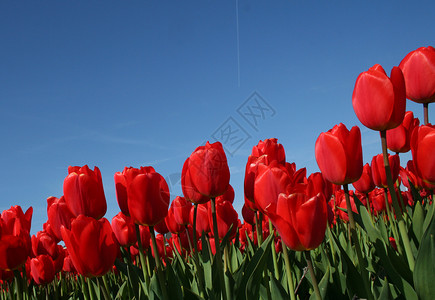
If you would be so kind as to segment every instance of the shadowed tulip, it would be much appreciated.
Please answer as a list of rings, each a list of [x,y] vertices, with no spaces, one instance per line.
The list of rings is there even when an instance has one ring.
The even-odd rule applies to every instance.
[[[407,153],[410,149],[410,145],[411,135],[414,129],[419,126],[419,121],[416,117],[415,119],[412,111],[407,111],[404,118],[402,123],[397,127],[386,132],[387,140],[387,147],[392,151],[398,153]]]
[[[363,171],[361,177],[357,181],[353,183],[353,187],[358,191],[361,193],[368,193],[372,191],[375,187],[375,185],[373,181],[371,167],[367,162],[363,167]]]
[[[428,124],[416,128],[413,132],[411,138],[411,149],[415,170],[417,174],[422,180],[427,182],[431,184],[435,184],[435,157],[434,153],[435,145],[435,125]]]
[[[55,273],[55,269],[53,259],[48,255],[40,255],[31,259],[30,264],[31,275],[36,284],[39,285],[47,284],[54,280]]]
[[[47,200],[47,209],[48,221],[51,227],[53,233],[59,241],[62,240],[61,229],[62,225],[68,229],[70,229],[71,220],[75,218],[75,216],[70,210],[68,206],[65,201],[64,196],[59,198],[53,197],[49,197]]]
[[[111,226],[117,240],[120,245],[124,247],[128,247],[136,243],[137,241],[135,227],[134,223],[132,219],[121,212],[120,211],[117,215],[112,218]]]
[[[84,215],[80,215],[71,222],[71,231],[64,227],[61,230],[63,239],[67,248],[70,257],[78,273],[86,277],[101,276],[111,270],[119,250],[119,246],[110,224],[107,219],[103,218],[99,220]]]
[[[371,164],[371,168],[373,181],[376,186],[385,188],[388,187],[387,179],[384,164],[383,157],[382,153],[373,157]],[[391,174],[393,182],[397,180],[400,169],[400,160],[399,155],[389,155],[388,153],[388,158],[391,170]]]

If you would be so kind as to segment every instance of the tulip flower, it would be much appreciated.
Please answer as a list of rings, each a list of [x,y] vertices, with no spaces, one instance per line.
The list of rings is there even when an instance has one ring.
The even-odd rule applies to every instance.
[[[285,164],[285,158],[286,160],[284,147],[280,144],[279,144],[277,139],[275,138],[269,138],[271,139],[266,139],[263,141],[260,140],[258,144],[252,148],[252,156],[257,157],[259,157],[263,155],[268,155],[270,161],[276,160],[279,164]]]
[[[128,196],[128,205],[130,214],[133,220],[136,224],[152,226],[158,223],[164,219],[168,213],[169,201],[169,188],[164,178],[152,168],[142,168],[140,173],[127,180],[128,184],[127,190]]]
[[[315,156],[320,170],[325,178],[332,183],[342,185],[351,183],[357,181],[360,177],[363,170],[362,158],[361,135],[360,130],[356,125],[349,131],[344,124],[340,123],[327,132],[322,132],[316,141],[315,148]]]
[[[38,231],[36,237],[34,234],[31,238],[31,240],[33,256],[36,257],[40,255],[48,255],[52,257],[54,260],[59,255],[58,250],[58,246],[56,242],[50,235],[45,232],[41,231]]]
[[[166,224],[167,227],[171,233],[176,234],[183,232],[185,229],[185,227],[181,225],[176,221],[175,216],[175,212],[174,207],[175,206],[171,205],[168,211],[168,213],[164,220]]]
[[[267,155],[263,155],[259,157],[253,156],[252,155],[248,157],[248,161],[246,165],[245,171],[244,188],[245,199],[251,202],[251,203],[255,203],[254,197],[254,193],[255,181],[258,171],[258,166],[261,164],[265,165],[269,165],[269,159]],[[254,207],[256,206],[255,204]]]
[[[310,175],[307,180],[308,181],[307,190],[307,194],[311,197],[317,195],[318,193],[322,193],[324,195],[327,202],[329,201],[332,195],[332,183],[327,180],[324,177],[321,172],[315,172]]]
[[[383,158],[383,154],[380,154],[373,157],[371,164],[371,168],[373,181],[376,186],[381,187],[387,188],[388,186],[385,168]],[[400,160],[399,155],[388,155],[389,164],[391,167],[391,174],[393,182],[397,180],[400,168]]]
[[[68,229],[70,229],[71,222],[75,217],[69,208],[65,201],[64,195],[60,198],[52,197],[47,198],[47,209],[48,221],[50,225],[52,231],[58,241],[62,240],[61,229],[62,225]]]
[[[242,215],[245,222],[251,225],[255,225],[255,215],[257,212],[247,207],[245,203],[242,208]]]
[[[107,219],[103,218],[99,220],[84,215],[80,215],[71,222],[71,230],[64,227],[61,228],[62,236],[74,266],[78,273],[86,277],[101,276],[110,271],[118,254],[119,246],[110,224]]]
[[[184,226],[189,224],[189,217],[192,205],[191,202],[187,201],[184,197],[177,196],[173,201],[171,205],[172,208],[173,206],[173,216],[175,220],[175,222],[179,224],[180,225]]]
[[[431,184],[435,184],[435,158],[434,154],[435,144],[435,125],[428,124],[416,128],[413,132],[411,138],[411,149],[415,170],[418,176],[424,181]]]
[[[232,205],[234,201],[235,193],[233,188],[229,183],[227,191],[223,194],[217,197],[216,198],[216,202],[223,201],[229,201]]]
[[[360,74],[356,81],[352,97],[352,102],[355,113],[362,124],[373,130],[382,131],[395,128],[401,124],[404,117],[406,106],[405,83],[402,72],[399,67],[393,67],[390,78],[387,75],[382,67],[378,63],[367,71]]]
[[[211,144],[208,141],[205,146],[201,146],[196,148],[187,161],[186,171],[190,180],[191,187],[203,195],[210,198],[214,198],[223,194],[227,191],[229,183],[230,174],[225,153],[220,142],[218,142]]]
[[[196,231],[199,236],[201,236],[203,232],[207,233],[211,231],[211,227],[210,224],[208,217],[208,213],[207,204],[199,204],[198,203],[197,208],[196,230]],[[192,205],[189,218],[190,224],[193,224],[194,211],[194,207]]]
[[[410,145],[411,135],[415,127],[419,127],[419,121],[416,117],[415,119],[412,111],[407,111],[404,118],[402,123],[397,127],[386,132],[387,138],[387,147],[392,151],[398,153],[407,153],[410,149]]]
[[[353,185],[355,189],[361,193],[368,193],[372,191],[375,187],[375,185],[373,181],[371,167],[367,162],[363,167],[363,171],[361,177],[357,181],[353,182]]]
[[[155,231],[161,234],[164,234],[169,233],[169,229],[167,228],[165,220],[166,218],[165,219],[155,225],[154,228]]]
[[[30,264],[31,275],[36,284],[39,285],[47,284],[54,280],[55,273],[55,269],[53,259],[48,255],[40,255],[31,259]]]
[[[116,195],[117,201],[121,211],[124,215],[128,216],[130,215],[128,207],[127,183],[126,177],[126,173],[133,168],[131,168],[125,167],[123,171],[121,172],[117,172],[114,174],[114,178],[116,191]]]
[[[237,231],[238,225],[238,214],[233,207],[230,201],[221,201],[216,203],[216,213],[218,225],[218,231],[219,239],[223,239],[229,230],[232,224],[231,231],[229,237],[230,241],[234,237]],[[212,224],[213,222],[211,211],[209,209],[209,223]]]
[[[306,194],[298,193],[288,195],[281,193],[276,204],[272,203],[267,209],[269,217],[273,224],[276,228],[283,242],[291,249],[297,251],[311,250],[317,248],[324,239],[327,222],[327,212],[326,201],[323,195],[319,194],[310,198]]]
[[[258,167],[258,171],[257,175],[255,179],[254,196],[254,200],[260,210],[264,213],[266,212],[266,208],[272,203],[274,204],[278,201],[278,197],[280,193],[287,193],[291,182],[291,178],[288,173],[286,169],[282,165],[278,165],[277,161],[274,161],[268,166],[260,164]]]
[[[407,54],[403,59],[399,65],[403,73],[405,79],[406,89],[406,95],[408,99],[418,103],[429,103],[435,101],[435,48],[430,46],[428,47],[421,47]]]
[[[121,212],[120,211],[117,215],[112,218],[111,226],[117,240],[120,245],[124,247],[128,247],[136,243],[137,241],[136,237],[136,233],[134,223],[132,219]]]
[[[210,198],[201,194],[192,183],[191,177],[188,166],[189,166],[189,162],[190,158],[187,158],[184,164],[183,165],[182,171],[181,180],[182,191],[185,198],[191,202],[195,204],[203,204],[211,200],[210,199]]]
[[[63,188],[65,201],[72,213],[76,216],[81,214],[98,219],[102,218],[105,214],[107,209],[107,205],[103,187],[101,173],[98,167],[95,167],[93,171],[86,165],[82,167],[68,167],[68,171],[69,175],[65,178]]]

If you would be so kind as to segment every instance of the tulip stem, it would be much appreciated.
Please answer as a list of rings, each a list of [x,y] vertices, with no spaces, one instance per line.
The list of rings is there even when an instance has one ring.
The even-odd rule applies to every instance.
[[[295,292],[292,277],[291,267],[288,253],[287,246],[283,243],[282,242],[283,253],[285,265],[285,269],[287,274],[287,279],[289,291],[290,299],[292,300],[296,300]]]
[[[400,233],[405,250],[409,266],[411,271],[413,271],[415,263],[411,248],[409,239],[404,221],[400,207],[397,198],[396,191],[395,191],[388,157],[387,144],[386,129],[380,132],[385,171],[387,180],[388,187],[392,200],[393,205],[399,228]]]
[[[148,264],[146,264],[144,252],[140,234],[140,229],[138,224],[135,224],[136,234],[139,250],[139,255],[140,261],[142,268],[143,275],[144,277],[144,281],[145,281],[147,286],[149,286],[149,277],[146,270]]]
[[[279,271],[277,261],[277,255],[276,251],[275,244],[276,243],[272,242],[272,247],[271,247],[273,263],[274,267],[274,273],[275,277],[279,282]],[[270,234],[273,234],[275,239],[275,234],[273,226],[271,221],[269,218],[269,230]]]
[[[103,294],[105,300],[107,300],[111,299],[111,298],[108,293],[108,290],[106,288],[106,284],[107,283],[103,282],[103,278],[102,277],[98,277],[97,279],[100,286],[100,288]],[[104,278],[104,275],[103,276]]]
[[[428,104],[430,103],[423,103],[424,113],[424,125],[427,125],[429,123],[428,110]]]
[[[159,281],[163,299],[168,300],[169,298],[167,294],[166,286],[163,274],[163,271],[160,259],[158,249],[155,235],[154,228],[153,226],[149,226],[148,225],[151,236],[152,244],[157,270],[157,276]]]
[[[363,258],[361,249],[360,245],[356,231],[356,226],[354,218],[349,195],[348,184],[344,184],[343,187],[345,195],[346,204],[349,221],[351,237],[355,246],[355,250],[357,255],[358,267],[361,273],[362,273],[363,283],[366,290],[368,299],[373,299],[373,297],[368,280],[369,276],[368,272],[366,268],[366,264]]]
[[[309,251],[304,251],[305,256],[307,264],[310,274],[312,280],[312,284],[314,289],[315,295],[317,300],[321,300],[322,299],[315,274],[314,269],[312,263],[311,256]]]
[[[262,243],[262,238],[263,234],[262,229],[262,214],[260,213],[255,212],[255,222],[256,226],[257,240],[257,246],[260,247]]]
[[[205,297],[204,282],[204,278],[202,266],[199,261],[197,239],[196,235],[197,231],[196,229],[197,213],[198,205],[196,202],[194,205],[193,227],[193,242],[194,252],[193,254],[196,266],[198,276],[197,276],[199,283],[200,296],[204,298]]]
[[[215,244],[216,254],[215,258],[217,265],[219,275],[219,279],[221,287],[220,291],[222,292],[223,299],[225,300],[229,300],[227,296],[227,291],[225,283],[223,269],[222,256],[220,246],[218,227],[216,211],[215,198],[210,199],[211,203],[211,207],[213,223],[214,238]]]
[[[400,239],[397,230],[396,225],[394,221],[394,216],[391,211],[389,206],[388,197],[388,189],[386,188],[384,188],[384,195],[386,206],[387,215],[392,229],[393,236],[396,242],[398,250],[399,253],[402,254],[402,248],[400,242],[399,243]]]
[[[15,279],[14,277],[15,283],[16,299],[18,300],[22,300],[23,298],[23,292],[21,284],[21,276],[19,271],[18,270],[14,270]]]

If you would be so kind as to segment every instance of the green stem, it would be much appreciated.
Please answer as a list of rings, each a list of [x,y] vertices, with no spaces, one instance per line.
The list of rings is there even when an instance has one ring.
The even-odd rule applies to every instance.
[[[193,228],[193,242],[194,252],[193,254],[196,267],[197,271],[197,275],[200,293],[200,296],[204,298],[205,294],[204,273],[202,266],[199,261],[198,246],[196,234],[197,233],[196,228],[197,213],[198,205],[199,204],[195,203],[194,206]]]
[[[227,244],[224,249],[224,272],[226,275],[226,272],[232,273],[230,265],[229,256],[229,245]],[[225,291],[227,294],[227,299],[232,299],[229,288],[230,284],[229,278],[228,276],[224,276],[225,282]]]
[[[257,239],[257,243],[258,247],[260,247],[262,243],[263,232],[262,227],[262,214],[260,213],[255,212],[255,221],[256,225]]]
[[[163,299],[168,300],[169,298],[167,294],[167,292],[163,271],[162,266],[159,255],[156,239],[154,230],[153,226],[149,226],[149,230],[151,235],[152,245],[154,253],[155,262],[156,262],[158,280],[159,280],[161,290],[163,298]]]
[[[356,231],[356,226],[354,218],[349,195],[348,184],[344,184],[343,187],[344,190],[347,209],[347,213],[348,213],[351,237],[355,246],[355,250],[357,255],[358,265],[359,270],[362,274],[363,279],[363,283],[366,290],[368,299],[373,299],[373,296],[371,292],[370,285],[368,280],[369,276],[368,272],[366,268],[366,263],[363,259],[362,253],[360,245]]]
[[[220,246],[218,227],[216,211],[215,198],[211,198],[211,206],[213,222],[214,239],[215,243],[216,253],[215,259],[217,264],[219,279],[221,287],[222,297],[223,295],[224,300],[230,300],[228,299],[227,298],[227,294],[223,271],[222,256]]]
[[[292,279],[292,275],[290,262],[288,252],[287,247],[283,242],[282,246],[283,250],[283,254],[285,263],[285,269],[287,274],[287,278],[289,291],[290,299],[292,300],[296,300],[296,298],[294,288],[294,284]]]
[[[274,273],[275,277],[279,282],[279,271],[277,261],[277,255],[274,241],[273,240],[271,249],[272,253],[272,256],[274,268]],[[269,218],[269,230],[270,234],[275,235],[274,229],[272,223]]]
[[[145,281],[147,286],[149,286],[150,279],[146,271],[146,268],[149,267],[148,264],[146,264],[143,246],[142,243],[140,233],[140,229],[138,224],[135,224],[136,233],[137,243],[138,241],[139,255],[140,261],[144,278],[144,282]]]
[[[391,171],[388,158],[388,157],[386,131],[386,130],[381,131],[381,140],[385,171],[387,180],[388,187],[392,200],[394,209],[398,224],[399,229],[403,244],[404,244],[405,251],[410,269],[412,272],[414,269],[415,261],[412,252],[411,247],[404,220],[402,216],[402,212],[399,205],[394,187]]]
[[[429,123],[428,110],[428,103],[423,103],[424,113],[424,125],[427,125]]]
[[[87,278],[85,279],[86,283],[87,287],[88,287],[89,295],[91,300],[95,300],[95,299],[92,286],[91,279],[89,278]]]
[[[384,188],[384,196],[386,205],[386,209],[390,225],[390,226],[392,230],[393,236],[396,242],[398,250],[399,253],[402,254],[402,248],[400,243],[400,239],[397,231],[396,224],[394,220],[394,216],[391,211],[389,207],[388,196],[388,189],[386,188]]]
[[[14,270],[14,274],[15,276],[14,281],[15,279],[15,285],[16,299],[18,300],[22,300],[23,298],[23,291],[21,283],[21,275],[19,271],[18,270]]]
[[[305,256],[307,264],[310,274],[312,280],[312,284],[314,289],[315,295],[317,300],[322,300],[322,299],[315,275],[314,270],[312,263],[311,256],[309,251],[304,251]]]
[[[108,300],[112,298],[109,295],[108,291],[106,287],[106,282],[104,282],[104,275],[102,279],[102,277],[98,277],[97,279],[99,283],[101,291],[102,291],[103,295],[105,300]]]

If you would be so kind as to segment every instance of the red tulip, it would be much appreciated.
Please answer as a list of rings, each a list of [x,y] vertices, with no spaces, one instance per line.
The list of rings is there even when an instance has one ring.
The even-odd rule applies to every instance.
[[[16,205],[17,206],[11,206],[11,208],[3,211],[1,215],[1,219],[3,220],[2,229],[3,234],[9,234],[17,236],[23,234],[29,235],[30,233],[32,216],[33,212],[33,208],[29,207],[25,214],[20,206]]]
[[[277,139],[275,138],[269,138],[271,139],[266,139],[263,141],[260,140],[258,144],[252,148],[252,156],[259,157],[263,155],[268,155],[270,161],[276,160],[279,164],[285,164],[285,158],[286,160],[284,147],[280,144],[279,144]]]
[[[269,159],[267,155],[263,155],[259,157],[253,156],[252,155],[248,157],[248,161],[246,165],[245,171],[244,188],[245,199],[251,202],[251,203],[255,203],[254,196],[254,189],[255,181],[258,171],[258,166],[261,164],[265,165],[269,165]]]
[[[151,236],[150,231],[150,227],[146,226],[139,225],[139,230],[142,246],[143,250],[147,250],[150,246],[150,242]],[[138,246],[137,242],[135,246]]]
[[[52,257],[50,258],[56,259],[59,254],[57,244],[56,242],[50,235],[43,231],[39,231],[36,236],[34,235],[32,236],[31,241],[32,246],[33,256],[36,257],[40,255],[48,255]]]
[[[221,201],[229,201],[232,205],[234,201],[235,193],[233,188],[229,183],[227,191],[222,195],[217,197],[216,198],[216,202]]]
[[[322,193],[324,195],[327,202],[329,201],[332,195],[332,183],[327,180],[324,177],[321,172],[315,172],[310,175],[307,180],[308,181],[307,192],[308,197],[312,197],[318,194],[318,193]]]
[[[363,167],[363,171],[361,176],[360,179],[353,183],[354,188],[361,193],[368,193],[374,189],[375,185],[373,181],[371,167],[367,162]]]
[[[393,67],[390,79],[382,67],[377,63],[367,71],[360,74],[356,80],[352,98],[352,102],[355,113],[362,124],[373,130],[381,131],[395,128],[401,124],[404,117],[406,106],[405,83],[402,72],[399,67]]]
[[[371,164],[371,168],[373,181],[376,186],[381,187],[387,188],[388,186],[386,177],[386,173],[384,163],[383,156],[384,155],[380,154],[373,157]],[[393,182],[397,180],[400,168],[400,159],[398,155],[388,155],[389,163],[391,171],[391,174]]]
[[[258,172],[255,180],[254,193],[254,199],[256,204],[260,211],[265,213],[268,206],[272,203],[276,204],[278,197],[280,193],[287,193],[289,187],[291,183],[291,178],[288,173],[286,169],[282,165],[278,165],[277,161],[274,161],[268,166],[261,164],[258,167]]]
[[[135,225],[132,219],[121,212],[120,211],[117,215],[112,218],[111,226],[117,240],[120,245],[124,247],[129,247],[137,242]]]
[[[208,211],[207,207],[208,203],[206,204],[198,204],[197,207],[196,232],[197,230],[198,236],[201,236],[203,232],[207,233],[211,231],[211,229],[208,217]],[[192,205],[189,219],[191,224],[193,225],[194,207]]]
[[[64,227],[61,230],[63,239],[67,248],[70,257],[78,273],[86,277],[101,276],[110,271],[118,254],[119,246],[116,241],[116,238],[113,232],[110,224],[107,219],[103,218],[99,220],[83,215],[80,215],[71,222],[71,231]]]
[[[344,190],[340,190],[335,193],[336,202],[336,206],[347,210],[347,206],[345,198]],[[353,195],[353,191],[349,191],[349,195],[352,211],[354,214],[358,214],[357,209],[355,204]],[[337,209],[338,215],[343,221],[348,222],[349,220],[348,214],[340,209]]]
[[[93,172],[87,165],[80,167],[68,167],[68,171],[69,175],[65,178],[63,188],[65,201],[72,213],[76,216],[81,214],[98,219],[102,218],[105,214],[107,209],[107,205],[103,187],[101,173],[98,167],[95,167]]]
[[[414,165],[417,174],[422,180],[427,182],[431,184],[435,184],[435,157],[434,153],[435,145],[435,126],[428,124],[416,128],[413,132],[411,139],[411,148]]]
[[[435,48],[430,46],[428,47],[422,47],[407,54],[401,62],[399,66],[402,70],[405,81],[407,98],[418,103],[429,103],[435,101]]]
[[[173,201],[171,205],[172,208],[173,206],[173,210],[175,222],[179,224],[184,226],[189,224],[189,217],[192,205],[191,202],[187,201],[184,197],[177,196]]]
[[[66,251],[66,255],[64,259],[62,270],[62,271],[70,273],[75,273],[77,272],[72,261],[70,255],[69,257],[68,251]]]
[[[318,247],[323,240],[325,235],[327,220],[327,212],[326,201],[323,195],[319,194],[310,198],[306,194],[298,193],[288,195],[280,194],[276,205],[272,204],[269,210],[268,216],[277,230],[283,242],[291,249],[297,251],[310,250]]]
[[[165,219],[155,225],[154,228],[155,231],[161,234],[165,234],[169,232],[169,230],[166,225]]]
[[[168,214],[164,220],[169,231],[174,234],[179,233],[180,233],[185,230],[185,227],[181,225],[176,221],[175,216],[174,206],[172,205],[171,205],[168,211]]]
[[[412,111],[407,111],[404,118],[403,122],[397,127],[393,129],[387,131],[387,147],[392,151],[398,153],[407,153],[410,149],[410,145],[411,135],[414,128],[419,126],[419,121],[416,117],[415,119]]]
[[[68,229],[70,229],[71,222],[75,217],[68,207],[65,201],[64,196],[59,198],[53,197],[49,197],[47,200],[47,209],[48,221],[51,227],[53,233],[58,241],[62,240],[61,229],[62,225]]]
[[[47,284],[53,281],[55,275],[55,271],[53,259],[48,255],[40,255],[31,259],[30,264],[31,275],[33,279],[37,285]]]
[[[382,189],[376,189],[372,191],[369,195],[370,201],[372,203],[374,211],[378,214],[382,213],[382,212],[386,211],[386,205],[384,189],[380,188]]]
[[[132,168],[125,167],[123,171],[121,172],[117,172],[114,174],[114,178],[116,191],[116,195],[117,201],[121,211],[124,215],[128,216],[130,215],[128,207],[127,183],[126,174],[134,168]]]
[[[218,228],[219,239],[223,239],[224,237],[230,229],[232,225],[231,232],[229,236],[230,241],[235,235],[237,231],[238,225],[238,215],[232,206],[231,202],[225,201],[220,202],[216,202],[216,213]],[[211,209],[209,211],[209,224],[213,224]]]
[[[142,173],[138,174],[131,179],[127,179],[128,185],[127,191],[128,195],[128,205],[130,214],[134,222],[141,225],[153,226],[163,220],[166,216],[168,212],[169,202],[169,188],[164,178],[152,168],[141,168]]]
[[[211,200],[210,199],[210,198],[199,193],[199,192],[193,184],[192,182],[190,173],[188,168],[190,159],[188,157],[183,165],[182,171],[181,180],[182,191],[185,198],[191,202],[195,204],[202,204],[206,203]]]
[[[246,206],[246,203],[242,208],[242,215],[245,222],[251,225],[254,225],[255,223],[255,217],[256,211],[254,211]]]
[[[351,183],[357,181],[361,176],[363,169],[362,157],[361,136],[360,129],[355,125],[350,131],[341,123],[340,123],[327,132],[321,133],[316,141],[315,148],[315,157],[323,176],[329,181],[335,184],[342,185]]]
[[[186,171],[190,180],[191,187],[203,195],[210,198],[214,198],[223,194],[227,191],[230,178],[230,174],[225,153],[220,142],[210,144],[207,142],[205,146],[200,146],[192,153],[187,162]]]

